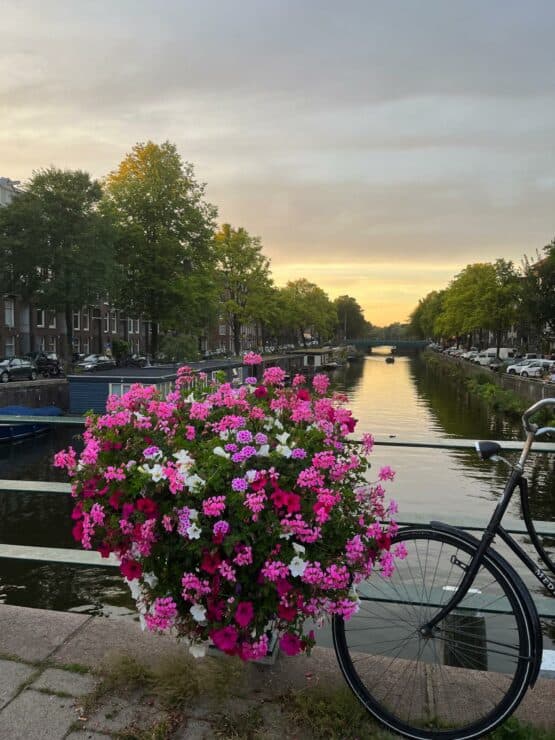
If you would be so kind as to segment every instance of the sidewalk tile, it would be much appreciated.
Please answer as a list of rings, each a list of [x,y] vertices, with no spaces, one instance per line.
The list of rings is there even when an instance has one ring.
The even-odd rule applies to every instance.
[[[91,693],[95,688],[97,681],[92,675],[83,674],[51,668],[44,671],[41,675],[31,686],[32,689],[38,689],[47,690],[53,692],[63,692],[72,696],[79,697]]]
[[[72,699],[56,697],[28,690],[23,692],[0,712],[0,738],[5,738],[11,740],[61,740],[77,718]]]
[[[0,709],[16,694],[21,684],[29,678],[36,669],[32,667],[17,662],[11,661],[0,660]]]

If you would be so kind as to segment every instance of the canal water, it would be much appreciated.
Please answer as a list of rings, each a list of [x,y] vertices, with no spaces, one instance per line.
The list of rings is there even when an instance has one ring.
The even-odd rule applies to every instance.
[[[335,371],[333,378],[336,387],[347,392],[358,424],[357,435],[366,432],[408,439],[429,440],[450,437],[504,439],[521,438],[521,426],[491,416],[478,401],[429,370],[421,357],[397,357],[394,364],[385,363],[386,348],[382,354],[375,354]],[[508,471],[502,464],[480,462],[473,451],[463,451],[376,446],[372,454],[373,466],[389,465],[396,470],[395,482],[388,485],[388,494],[397,500],[401,511],[427,513],[431,519],[449,515],[475,518],[488,517],[503,487]],[[116,569],[81,567],[0,559],[0,603],[110,615],[133,615],[133,605]],[[33,494],[0,492],[0,542],[41,546],[72,547],[69,497],[62,494]],[[79,428],[56,428],[39,438],[0,448],[0,479],[63,480],[63,476],[51,466],[52,453],[70,444],[78,445]],[[555,521],[555,480],[553,455],[534,455],[528,471],[535,519]],[[515,498],[509,512],[510,518],[519,518],[519,504]],[[539,594],[540,586],[526,577],[527,583]],[[554,637],[552,627],[546,624],[546,631]]]

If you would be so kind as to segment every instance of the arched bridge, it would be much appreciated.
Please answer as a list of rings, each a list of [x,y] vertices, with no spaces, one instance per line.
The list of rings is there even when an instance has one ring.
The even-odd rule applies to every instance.
[[[375,347],[386,346],[395,347],[399,352],[408,351],[416,351],[424,349],[429,343],[427,340],[423,340],[407,338],[399,339],[392,338],[388,339],[382,338],[359,338],[357,339],[347,339],[346,344],[354,346],[361,350],[367,350]]]

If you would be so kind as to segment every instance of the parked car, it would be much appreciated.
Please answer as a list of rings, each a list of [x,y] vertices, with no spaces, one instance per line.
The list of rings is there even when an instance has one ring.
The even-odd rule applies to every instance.
[[[144,367],[148,364],[148,360],[146,356],[144,356],[137,354],[133,354],[126,358],[123,364],[130,367]]]
[[[38,372],[44,376],[57,376],[63,373],[63,366],[61,361],[55,353],[34,352],[26,354],[26,358],[31,360],[35,365]]]
[[[519,361],[508,366],[506,372],[509,374],[519,374],[522,369],[530,364],[536,360],[534,359],[523,359]]]
[[[552,370],[555,366],[555,362],[550,360],[536,360],[526,366],[524,366],[519,374],[522,378],[531,377],[542,377],[544,373]]]
[[[37,369],[34,363],[27,358],[22,357],[0,358],[0,382],[5,383],[11,380],[21,380],[26,379],[35,380],[37,377]]]
[[[75,367],[82,370],[89,371],[95,371],[116,368],[116,362],[111,358],[105,355],[91,354],[86,357],[80,362],[76,363]]]

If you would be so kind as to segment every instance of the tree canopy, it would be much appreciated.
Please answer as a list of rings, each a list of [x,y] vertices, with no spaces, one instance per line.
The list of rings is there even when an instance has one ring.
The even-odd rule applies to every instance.
[[[151,321],[151,353],[156,354],[158,342],[158,323],[164,329],[188,328],[192,332],[205,323],[214,307],[217,296],[212,274],[214,265],[213,234],[216,209],[204,200],[205,187],[195,180],[192,164],[183,162],[174,145],[167,141],[161,144],[149,142],[138,143],[106,180],[105,212],[110,213],[117,226],[116,256],[120,269],[120,281],[117,299],[119,304],[129,312]]]
[[[110,290],[113,261],[113,231],[110,219],[102,216],[98,208],[102,193],[101,186],[85,172],[50,168],[35,173],[26,190],[0,211],[0,258],[2,265],[1,290],[21,294],[25,299],[45,308],[64,312],[66,324],[67,356],[72,352],[72,313],[88,303],[96,301]]]

